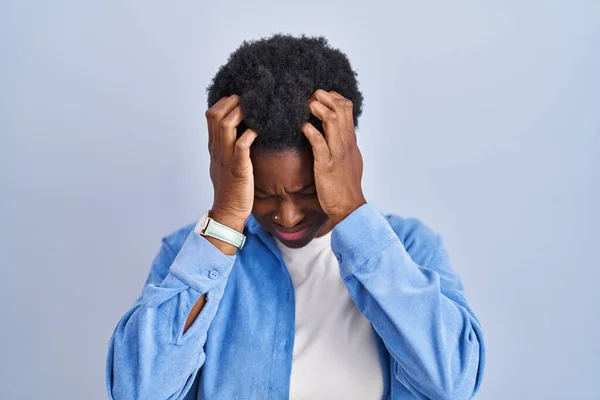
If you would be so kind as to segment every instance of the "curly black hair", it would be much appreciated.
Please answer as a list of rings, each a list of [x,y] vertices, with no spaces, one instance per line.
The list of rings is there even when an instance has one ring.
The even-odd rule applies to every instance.
[[[238,137],[249,127],[257,131],[258,136],[252,146],[253,151],[278,152],[303,148],[310,144],[300,129],[304,122],[309,121],[323,134],[322,123],[311,114],[307,106],[308,99],[318,88],[327,91],[335,90],[353,103],[354,126],[358,128],[358,118],[362,112],[363,95],[358,88],[357,75],[351,66],[348,58],[343,52],[330,46],[326,38],[322,36],[313,37],[276,34],[270,37],[252,41],[244,41],[241,46],[230,55],[226,64],[222,65],[207,88],[208,100],[208,108],[212,107],[220,98],[236,94],[240,96],[240,103],[244,119],[237,129]]]

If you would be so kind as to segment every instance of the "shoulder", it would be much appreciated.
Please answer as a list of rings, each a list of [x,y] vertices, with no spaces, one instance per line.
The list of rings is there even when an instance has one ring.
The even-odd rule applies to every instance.
[[[398,237],[413,260],[420,265],[428,265],[435,254],[441,245],[441,238],[439,234],[434,231],[422,221],[416,218],[407,218],[392,214],[383,214],[387,221]]]

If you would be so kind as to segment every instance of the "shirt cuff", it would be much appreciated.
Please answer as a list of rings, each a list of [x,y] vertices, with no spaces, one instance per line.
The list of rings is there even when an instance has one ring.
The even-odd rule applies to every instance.
[[[236,258],[235,255],[228,256],[224,254],[207,240],[196,232],[192,230],[189,234],[184,244],[170,267],[170,272],[186,284],[202,293],[206,293],[224,279],[227,279]]]
[[[353,275],[356,270],[362,265],[392,243],[400,240],[389,224],[386,218],[373,206],[367,203],[357,209],[333,228],[331,247],[340,265],[341,274],[343,279],[346,280]]]

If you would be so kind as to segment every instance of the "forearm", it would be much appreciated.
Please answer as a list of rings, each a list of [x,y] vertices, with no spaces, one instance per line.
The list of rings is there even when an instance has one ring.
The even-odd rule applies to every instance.
[[[119,323],[110,341],[107,365],[107,382],[110,399],[170,398],[175,393],[174,399],[182,399],[204,361],[204,353],[203,349],[209,324],[209,309],[205,308],[202,316],[206,315],[204,326],[196,325],[179,339],[177,331],[181,323],[179,315],[182,315],[182,310],[191,308],[197,298],[198,293],[188,287],[160,305],[150,305],[143,300],[129,311]]]
[[[404,246],[383,216],[376,214],[367,206],[352,215],[334,230],[332,245],[340,261],[341,274],[347,287],[359,309],[370,321],[385,344],[394,360],[394,375],[401,382],[426,398],[447,398],[458,399],[469,398],[476,389],[480,376],[480,368],[483,364],[483,347],[481,329],[477,320],[464,299],[459,279],[452,274],[444,252],[436,250],[437,240],[429,240],[420,254],[429,254],[422,258],[428,267],[421,266],[414,262]]]
[[[415,273],[419,268],[407,260],[398,262],[401,250],[391,246],[354,273],[345,283],[360,310],[372,323],[374,328],[384,341],[394,360],[396,378],[431,399],[448,398],[455,400],[470,398],[475,388],[480,360],[480,326],[471,314],[464,300],[459,293],[442,293],[439,278],[434,271],[428,270],[419,271],[420,277]]]
[[[196,233],[191,232],[176,258],[171,262],[164,255],[168,251],[163,249],[157,257],[157,263],[168,264],[168,273],[162,281],[157,281],[151,272],[150,282],[132,308],[119,322],[110,341],[107,364],[107,383],[109,395],[115,399],[160,398],[183,398],[204,360],[203,348],[208,330],[216,311],[234,261],[234,257],[226,256]]]
[[[245,221],[240,219],[234,218],[221,213],[218,211],[212,211],[210,217],[216,220],[216,221],[240,232],[243,231]],[[206,295],[203,294],[197,301],[192,308],[190,313],[186,321],[183,331],[185,333],[193,323],[202,310],[206,302]],[[236,247],[228,243],[212,237],[205,237],[206,240],[225,255],[234,255],[238,251]]]

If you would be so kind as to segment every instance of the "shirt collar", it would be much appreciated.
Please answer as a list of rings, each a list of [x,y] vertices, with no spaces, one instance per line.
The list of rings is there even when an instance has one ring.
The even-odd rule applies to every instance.
[[[250,215],[246,222],[246,226],[249,232],[253,233],[254,234],[258,234],[263,230],[261,226],[251,213]]]

